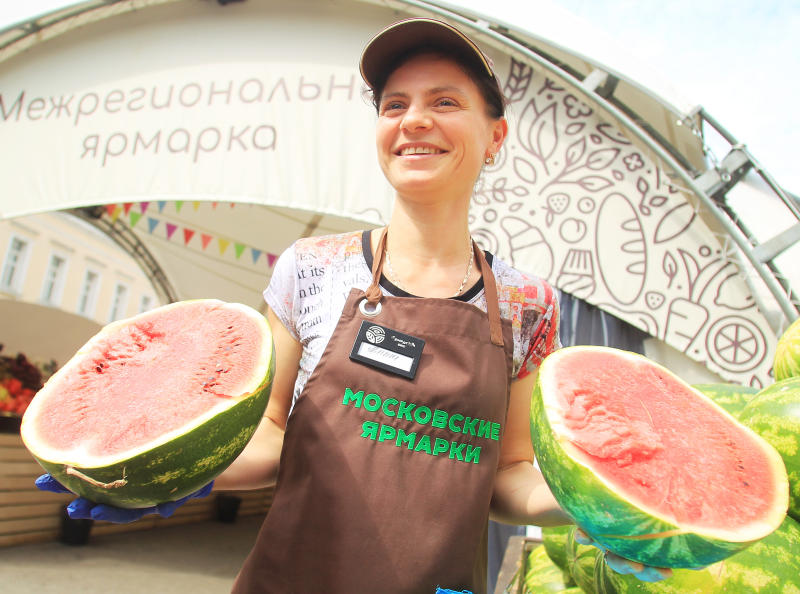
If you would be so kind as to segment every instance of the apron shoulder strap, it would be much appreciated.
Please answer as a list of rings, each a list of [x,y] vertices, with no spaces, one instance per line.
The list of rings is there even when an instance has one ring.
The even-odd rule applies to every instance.
[[[484,290],[487,306],[487,313],[489,320],[491,341],[494,345],[504,347],[504,341],[495,278],[483,252],[473,239],[472,243],[474,254],[480,269],[484,286]],[[385,249],[388,229],[388,225],[382,231],[373,261],[372,276],[372,281],[365,293],[366,299],[370,304],[375,305],[381,300],[382,294],[379,286],[381,273],[385,256]]]

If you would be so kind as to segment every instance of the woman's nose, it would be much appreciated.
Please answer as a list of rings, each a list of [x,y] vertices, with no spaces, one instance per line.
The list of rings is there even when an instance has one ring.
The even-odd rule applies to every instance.
[[[424,107],[412,104],[409,107],[404,115],[402,122],[402,126],[405,130],[412,131],[429,128],[431,125],[431,119],[430,115]]]

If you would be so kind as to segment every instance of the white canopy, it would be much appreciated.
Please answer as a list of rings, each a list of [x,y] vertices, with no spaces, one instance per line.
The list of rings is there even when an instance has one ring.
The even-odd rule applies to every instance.
[[[91,0],[36,20],[36,36],[17,26],[0,33],[0,171],[3,175],[0,214],[7,218],[48,210],[103,206],[93,212],[103,226],[134,235],[164,271],[176,298],[215,297],[257,305],[275,257],[297,237],[382,224],[389,218],[392,195],[375,162],[372,130],[375,117],[363,96],[355,62],[363,45],[382,25],[411,14],[437,15],[467,28],[492,57],[509,100],[510,136],[495,166],[488,167],[476,187],[471,222],[473,234],[486,249],[631,323],[722,376],[747,384],[767,384],[776,332],[786,323],[786,309],[750,262],[741,237],[695,181],[708,169],[700,135],[701,117],[671,89],[581,22],[546,2],[536,2],[536,20],[520,24],[518,3],[495,1],[490,8],[476,2],[267,1],[220,4],[195,0],[124,0],[113,3]],[[760,189],[761,199],[781,204]]]

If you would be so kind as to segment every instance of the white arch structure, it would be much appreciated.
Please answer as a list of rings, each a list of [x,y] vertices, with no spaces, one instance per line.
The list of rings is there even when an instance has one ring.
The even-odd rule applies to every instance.
[[[751,385],[768,384],[775,337],[797,316],[799,208],[737,140],[700,108],[693,108],[613,44],[570,15],[542,1],[526,9],[510,1],[453,3],[415,0],[251,0],[225,3],[208,0],[89,0],[0,30],[0,216],[7,219],[50,210],[74,210],[131,242],[169,299],[213,296],[257,305],[276,255],[297,237],[381,224],[388,217],[392,196],[376,165],[372,143],[373,114],[363,97],[355,62],[365,41],[383,25],[411,14],[439,16],[467,29],[491,55],[509,100],[510,137],[497,162],[478,180],[471,218],[473,234],[484,247],[642,329],[725,379]]]

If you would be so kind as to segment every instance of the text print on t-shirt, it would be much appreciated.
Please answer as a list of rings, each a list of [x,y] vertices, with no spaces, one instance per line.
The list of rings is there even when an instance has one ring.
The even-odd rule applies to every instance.
[[[350,388],[345,388],[342,405],[366,410],[377,415],[409,421],[409,429],[415,429],[429,425],[436,428],[445,429],[456,435],[462,435],[499,441],[501,429],[500,423],[449,412],[439,409],[432,410],[427,406],[401,401],[391,397],[384,398],[374,393],[365,394],[364,390],[354,391]],[[361,428],[361,437],[375,441],[391,443],[399,448],[404,447],[413,452],[420,452],[434,456],[446,456],[451,460],[477,464],[480,460],[481,446],[418,433],[418,430],[407,430],[377,421],[363,421]]]

